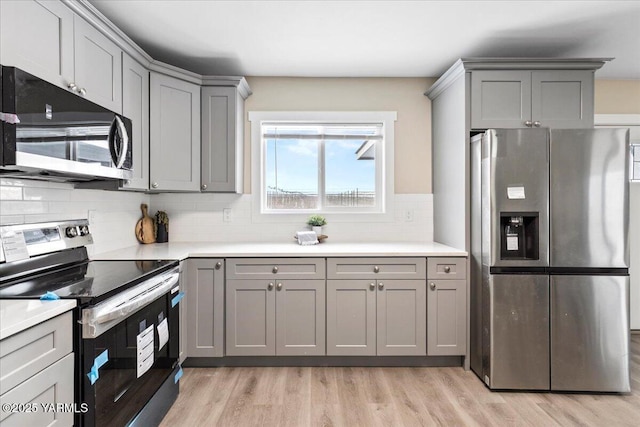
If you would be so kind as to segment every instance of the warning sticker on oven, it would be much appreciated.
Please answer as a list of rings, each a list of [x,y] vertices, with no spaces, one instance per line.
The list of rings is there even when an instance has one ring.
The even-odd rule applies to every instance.
[[[140,377],[152,367],[154,360],[154,341],[155,337],[154,330],[154,326],[153,324],[137,335],[137,377]]]
[[[29,255],[25,238],[22,230],[15,231],[13,230],[4,230],[1,235],[1,241],[3,248],[5,261],[9,262],[21,260],[29,258]]]
[[[167,342],[169,338],[169,335],[167,319],[165,318],[158,324],[157,329],[159,340],[158,346],[158,350],[161,350]]]

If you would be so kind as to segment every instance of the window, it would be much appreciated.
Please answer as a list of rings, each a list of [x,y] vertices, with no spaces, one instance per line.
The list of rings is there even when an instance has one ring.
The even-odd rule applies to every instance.
[[[259,205],[261,214],[330,213],[364,213],[381,214],[387,212],[389,196],[393,191],[393,124],[396,113],[316,112],[251,112],[249,116],[252,126],[252,137],[254,148],[253,188],[252,193],[260,195]]]

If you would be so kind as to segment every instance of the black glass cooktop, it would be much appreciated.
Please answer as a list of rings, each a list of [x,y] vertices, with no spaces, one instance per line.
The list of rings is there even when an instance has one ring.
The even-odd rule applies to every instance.
[[[178,264],[177,261],[164,260],[152,261],[90,261],[69,267],[59,269],[35,276],[26,278],[7,285],[0,288],[0,299],[7,298],[39,298],[47,292],[52,292],[62,299],[79,299],[79,304],[88,303],[96,303],[140,282],[155,274],[162,272]]]

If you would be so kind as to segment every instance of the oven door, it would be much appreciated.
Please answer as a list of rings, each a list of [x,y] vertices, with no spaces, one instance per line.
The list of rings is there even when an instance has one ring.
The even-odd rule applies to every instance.
[[[88,410],[82,417],[82,426],[105,426],[110,425],[125,426],[132,422],[172,373],[178,362],[179,350],[179,317],[178,306],[172,303],[172,299],[176,297],[177,283],[153,301],[130,313],[123,319],[102,319],[113,326],[93,338],[82,339],[82,367],[83,391],[80,397],[81,403],[87,403]]]

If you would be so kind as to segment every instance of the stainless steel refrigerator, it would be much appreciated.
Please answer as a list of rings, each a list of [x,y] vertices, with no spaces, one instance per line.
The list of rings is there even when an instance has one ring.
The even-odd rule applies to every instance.
[[[630,391],[629,367],[628,182],[630,161],[628,129],[600,129],[554,130],[534,129],[492,129],[471,139],[471,369],[492,389],[622,392]]]

